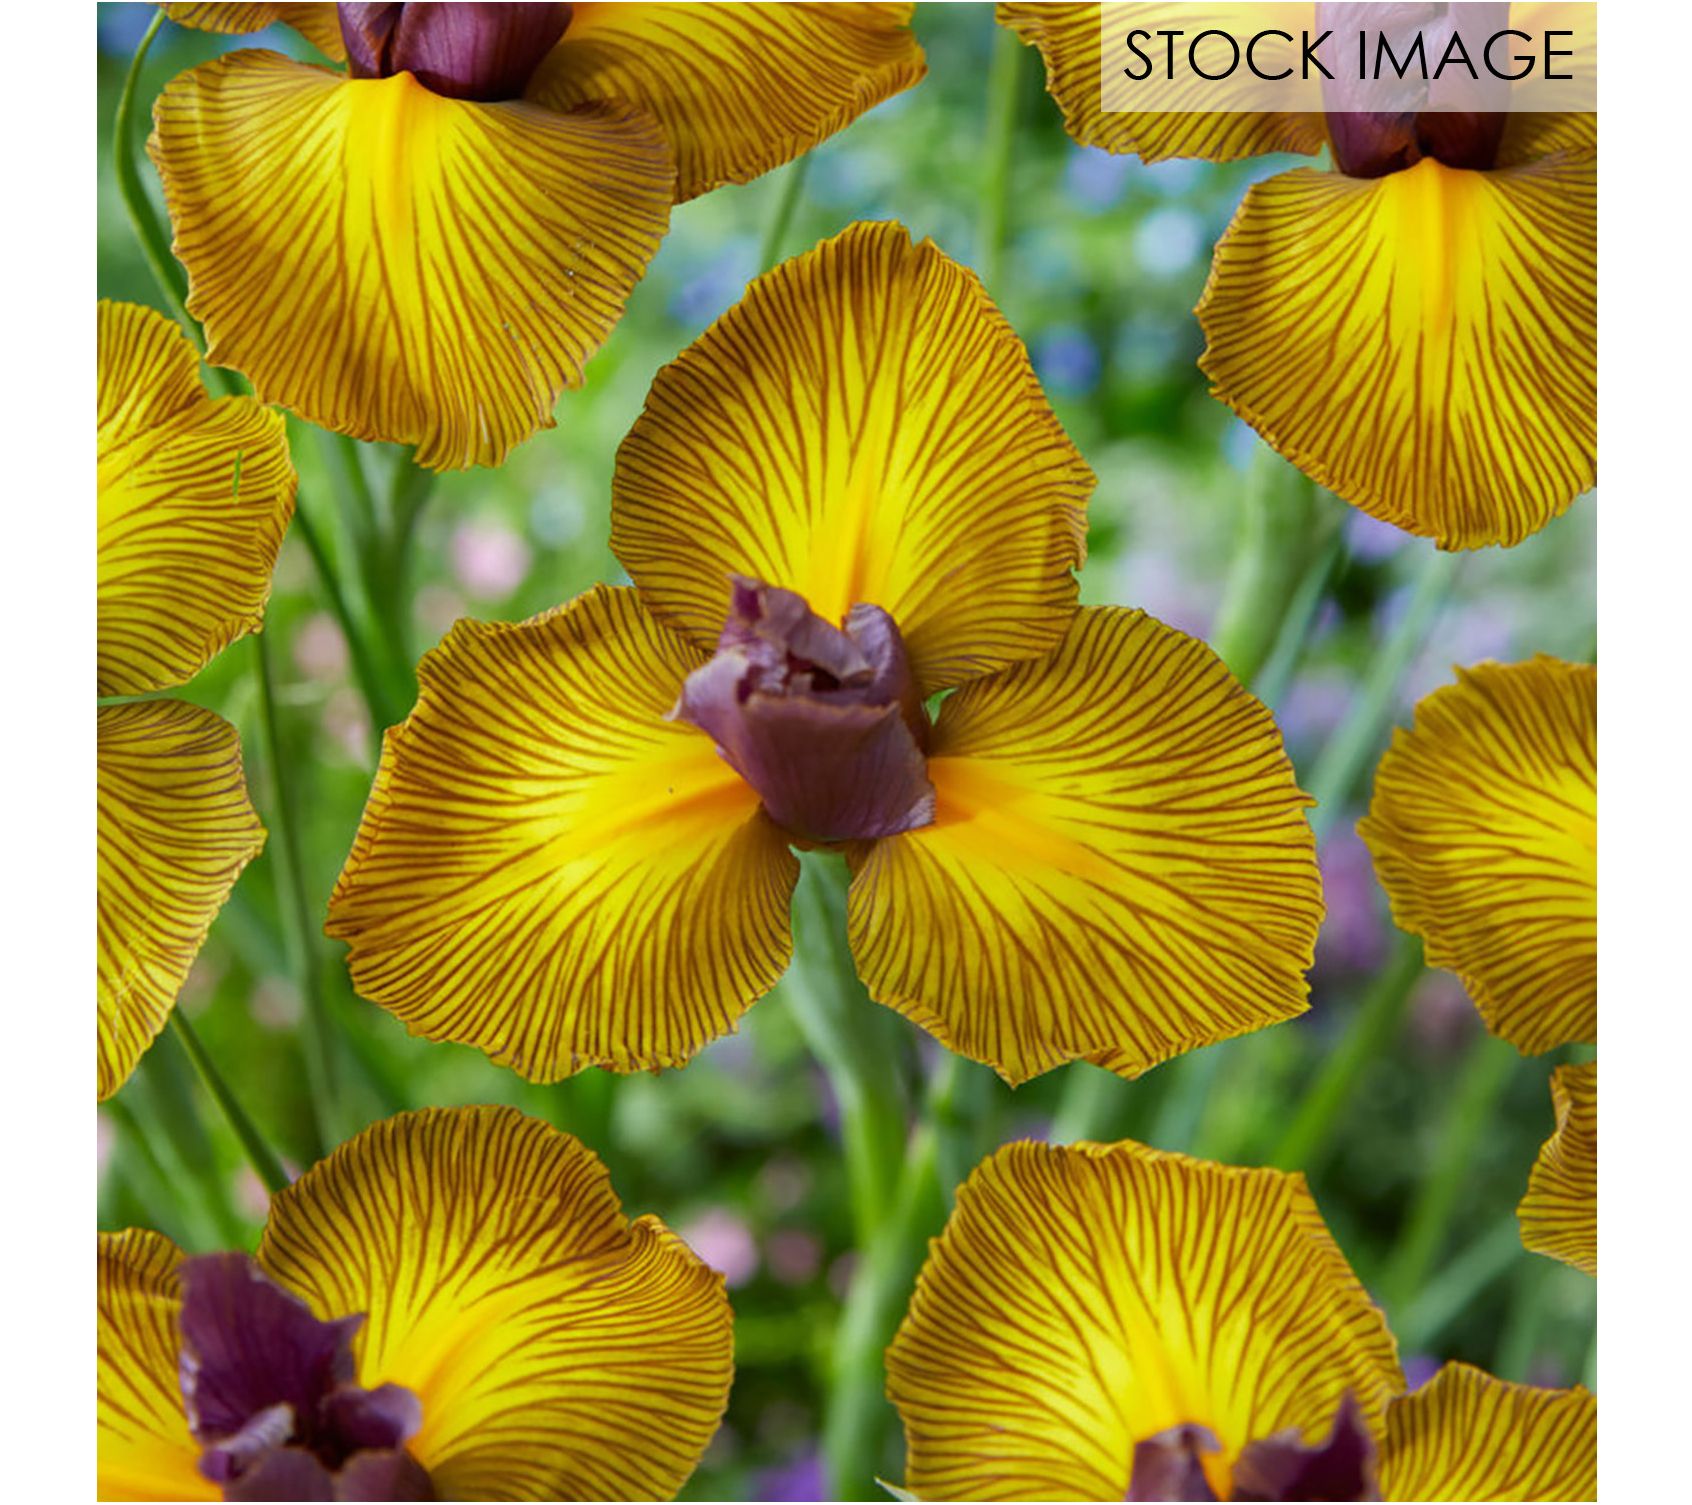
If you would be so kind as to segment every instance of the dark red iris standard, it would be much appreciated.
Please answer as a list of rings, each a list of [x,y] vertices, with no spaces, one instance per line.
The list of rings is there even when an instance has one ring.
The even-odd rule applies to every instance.
[[[855,604],[839,629],[817,615],[797,593],[736,575],[732,583],[730,609],[713,659],[689,676],[672,715],[711,735],[723,757],[760,796],[770,817],[794,836],[818,842],[870,839],[921,827],[933,821],[936,795],[925,768],[929,726],[898,628],[889,613],[874,605]]]
[[[1375,1446],[1353,1394],[1345,1393],[1328,1438],[1313,1447],[1303,1444],[1296,1429],[1248,1443],[1231,1467],[1230,1502],[1343,1502],[1379,1500]],[[1208,1427],[1185,1423],[1136,1444],[1127,1501],[1217,1502],[1217,1498],[1205,1474],[1200,1457],[1220,1452],[1220,1443]]]
[[[1359,81],[1349,69],[1322,83],[1327,127],[1337,169],[1351,177],[1376,178],[1411,167],[1429,157],[1449,167],[1482,171],[1495,167],[1506,124],[1510,82],[1478,68],[1478,78],[1456,63],[1437,70],[1440,76],[1423,81],[1419,67],[1410,67],[1404,79],[1395,78],[1389,64],[1379,70],[1384,76]],[[1316,6],[1317,33],[1331,29],[1338,38],[1365,32],[1386,42],[1394,58],[1407,58],[1419,34],[1422,54],[1437,65],[1459,27],[1466,36],[1489,37],[1509,28],[1509,0],[1455,5],[1425,2],[1407,4],[1321,3]]]
[[[182,1287],[180,1380],[190,1431],[202,1448],[199,1469],[230,1501],[307,1500],[419,1501],[436,1498],[428,1474],[404,1448],[423,1421],[420,1401],[410,1390],[389,1383],[368,1391],[358,1385],[351,1342],[365,1318],[360,1314],[322,1322],[299,1298],[277,1286],[245,1255],[232,1253],[191,1257],[180,1266]]]
[[[407,3],[399,4],[340,4],[338,10],[352,78],[386,78],[407,71],[433,93],[456,99],[493,102],[520,98],[535,70],[567,30],[573,8],[571,4],[462,3]]]

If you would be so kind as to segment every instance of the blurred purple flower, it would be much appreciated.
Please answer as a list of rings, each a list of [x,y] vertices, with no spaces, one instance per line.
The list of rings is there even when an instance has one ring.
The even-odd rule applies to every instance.
[[[503,522],[496,520],[478,520],[460,524],[452,534],[449,551],[454,576],[458,583],[471,597],[484,600],[504,600],[516,590],[527,576],[532,560],[532,551],[520,535]]]
[[[1442,1366],[1442,1360],[1427,1354],[1413,1354],[1403,1359],[1403,1368],[1406,1384],[1406,1390],[1412,1392],[1419,1389],[1433,1378]]]
[[[782,1154],[772,1157],[760,1170],[757,1180],[758,1188],[768,1206],[777,1213],[784,1213],[792,1210],[800,1204],[811,1187],[812,1177],[809,1166],[798,1156]]]
[[[1370,563],[1382,561],[1397,553],[1411,536],[1395,525],[1373,517],[1359,510],[1353,509],[1345,521],[1347,544],[1354,558]]]
[[[778,1466],[761,1471],[755,1478],[754,1485],[757,1499],[764,1501],[819,1501],[828,1498],[821,1452],[811,1449]]]
[[[1479,1016],[1460,980],[1448,971],[1432,971],[1420,979],[1411,996],[1409,1008],[1409,1026],[1411,1037],[1424,1052],[1434,1057],[1453,1057],[1463,1050],[1480,1028]]]
[[[1275,708],[1276,718],[1285,740],[1295,746],[1315,746],[1325,742],[1344,718],[1355,696],[1355,689],[1345,674],[1334,670],[1319,670],[1300,677],[1294,681]]]
[[[1037,342],[1033,352],[1033,364],[1041,382],[1048,391],[1064,397],[1083,397],[1096,387],[1101,371],[1101,359],[1097,347],[1085,331],[1072,325],[1053,328]]]
[[[773,1278],[782,1284],[792,1286],[801,1285],[813,1279],[821,1265],[823,1254],[822,1244],[814,1235],[803,1229],[790,1228],[774,1230],[767,1238],[765,1248],[765,1262]]]
[[[116,1131],[104,1112],[97,1112],[97,1127],[96,1148],[97,1176],[103,1176],[109,1164],[115,1145]]]
[[[1319,855],[1326,915],[1317,943],[1316,968],[1336,967],[1353,972],[1367,972],[1379,966],[1385,959],[1387,941],[1369,849],[1352,829],[1336,829],[1323,843]]]
[[[705,1264],[721,1273],[730,1289],[741,1286],[751,1279],[758,1269],[759,1257],[755,1239],[743,1219],[724,1207],[712,1207],[683,1224],[678,1230],[680,1236]]]

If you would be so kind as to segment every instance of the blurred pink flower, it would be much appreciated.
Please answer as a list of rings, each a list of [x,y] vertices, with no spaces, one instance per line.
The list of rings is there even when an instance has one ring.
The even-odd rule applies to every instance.
[[[449,550],[454,576],[462,588],[472,597],[485,600],[502,600],[511,595],[526,577],[532,561],[532,552],[522,537],[507,525],[494,519],[463,522],[453,532]]]
[[[370,758],[370,737],[371,725],[368,709],[361,694],[349,686],[342,686],[331,693],[322,711],[322,728],[327,737],[352,760],[362,765]]]
[[[302,1000],[298,990],[289,979],[271,974],[261,979],[254,988],[248,999],[249,1012],[259,1025],[267,1030],[280,1031],[296,1027],[302,1015]]]
[[[754,1237],[744,1221],[726,1208],[712,1207],[680,1226],[678,1230],[680,1237],[707,1265],[721,1273],[730,1289],[743,1285],[757,1272],[759,1257]]]
[[[334,618],[326,612],[318,612],[306,619],[295,633],[292,648],[295,665],[306,679],[317,681],[334,681],[343,677],[348,663],[348,649],[343,633]]]
[[[415,623],[429,638],[437,638],[445,634],[456,621],[468,614],[468,607],[462,596],[451,588],[435,584],[423,586],[418,592],[414,601],[413,614]]]

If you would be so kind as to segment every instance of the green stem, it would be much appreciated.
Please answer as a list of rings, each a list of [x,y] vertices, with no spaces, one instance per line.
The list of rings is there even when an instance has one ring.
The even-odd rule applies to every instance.
[[[193,1063],[202,1081],[219,1106],[237,1137],[250,1164],[270,1193],[275,1195],[289,1184],[289,1179],[282,1165],[221,1075],[181,1009],[171,1012],[170,1024]]]
[[[759,252],[758,267],[760,275],[772,269],[779,260],[801,195],[811,159],[808,152],[789,164],[781,174],[773,207],[765,226]]]
[[[130,1102],[131,1094],[127,1092],[104,1103],[100,1108],[120,1134],[121,1154],[115,1163],[131,1195],[139,1202],[148,1226],[171,1237],[192,1252],[207,1252],[239,1242],[240,1235],[230,1231],[234,1225],[222,1184],[208,1183],[205,1199],[184,1198],[180,1189],[198,1179],[182,1162],[165,1128],[143,1121],[145,1115]]]
[[[828,1497],[839,1500],[886,1499],[874,1479],[888,1455],[897,1420],[885,1395],[885,1353],[906,1308],[928,1239],[939,1232],[947,1213],[940,1181],[940,1138],[931,1101],[910,1141],[895,1194],[873,1238],[863,1247],[831,1346],[828,1397],[822,1440]],[[931,1086],[931,1095],[945,1090],[938,1073]]]
[[[305,544],[333,615],[347,643],[355,675],[370,711],[375,752],[379,750],[383,730],[404,718],[404,708],[396,707],[367,635],[352,611],[320,531],[300,500],[296,504],[293,525]]]
[[[1344,811],[1366,767],[1378,753],[1385,729],[1392,717],[1402,674],[1423,644],[1455,582],[1460,563],[1459,556],[1428,549],[1401,620],[1376,652],[1349,714],[1323,750],[1312,773],[1309,788],[1317,803],[1309,820],[1319,842],[1326,837]]]
[[[1444,1248],[1452,1216],[1470,1172],[1475,1154],[1492,1121],[1494,1108],[1519,1058],[1511,1046],[1489,1036],[1476,1040],[1464,1062],[1449,1099],[1431,1169],[1419,1187],[1392,1256],[1380,1282],[1380,1298],[1389,1315],[1408,1309]]]
[[[1313,1084],[1299,1096],[1298,1106],[1269,1159],[1278,1168],[1315,1173],[1332,1145],[1330,1131],[1360,1082],[1363,1073],[1394,1037],[1413,987],[1423,970],[1422,945],[1417,937],[1399,933],[1392,954],[1363,997],[1340,1040],[1327,1053]]]
[[[996,28],[988,84],[984,168],[977,232],[977,270],[990,296],[1002,295],[1003,257],[1008,235],[1010,187],[1020,95],[1020,79],[1023,45],[1013,32],[1004,27]]]
[[[1549,1280],[1556,1272],[1552,1263],[1540,1257],[1526,1260],[1515,1282],[1491,1370],[1497,1377],[1513,1382],[1528,1383],[1540,1348],[1540,1332],[1550,1293]]]
[[[1429,1277],[1412,1301],[1393,1321],[1402,1352],[1428,1351],[1448,1327],[1476,1297],[1522,1258],[1519,1227],[1514,1214],[1496,1223]]]
[[[1251,685],[1274,647],[1298,578],[1305,573],[1316,509],[1316,488],[1311,481],[1266,445],[1257,446],[1245,484],[1233,558],[1210,644],[1242,684]]]
[[[905,1111],[898,1088],[897,1060],[882,1026],[892,1018],[868,1001],[844,947],[844,904],[837,855],[809,851],[802,856],[802,869],[794,900],[795,956],[783,988],[807,1045],[826,1072],[837,1102],[857,1247],[862,1251],[872,1240],[892,1198],[908,1137]]]
[[[1280,704],[1301,662],[1313,624],[1332,581],[1339,575],[1348,553],[1343,528],[1335,524],[1328,539],[1308,565],[1293,590],[1270,653],[1248,683],[1254,695],[1272,709]]]
[[[253,634],[260,704],[262,739],[272,782],[273,816],[270,827],[278,858],[278,890],[292,967],[306,1008],[307,1022],[305,1056],[311,1104],[318,1128],[319,1152],[339,1142],[334,1123],[337,1087],[331,1029],[314,938],[313,918],[297,836],[299,829],[288,762],[282,742],[266,631]]]
[[[169,244],[146,193],[137,164],[133,119],[140,72],[151,46],[165,18],[160,9],[139,42],[126,76],[114,121],[113,154],[114,175],[132,227],[164,301],[197,349],[204,349],[201,331],[186,306],[186,282],[170,251]]]

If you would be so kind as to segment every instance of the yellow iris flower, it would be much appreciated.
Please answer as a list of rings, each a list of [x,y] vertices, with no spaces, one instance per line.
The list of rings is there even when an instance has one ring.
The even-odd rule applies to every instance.
[[[1369,815],[1359,826],[1400,927],[1423,938],[1428,964],[1457,972],[1491,1031],[1531,1056],[1567,1043],[1597,1043],[1597,667],[1542,657],[1513,665],[1483,664],[1459,672],[1457,684],[1436,690],[1417,705],[1412,730],[1399,730],[1379,766]],[[1540,1154],[1519,1213],[1526,1246],[1596,1275],[1597,1065],[1593,1062],[1558,1067],[1551,1081],[1556,1130]]]
[[[243,372],[260,396],[338,433],[416,445],[417,463],[437,469],[499,464],[514,445],[549,425],[559,392],[581,385],[584,365],[609,334],[665,233],[672,207],[724,183],[745,182],[795,157],[925,74],[923,55],[907,28],[910,4],[417,6],[419,23],[476,34],[402,45],[411,18],[371,20],[373,41],[347,13],[400,9],[333,5],[166,5],[182,24],[245,33],[284,20],[338,61],[358,38],[351,75],[258,49],[233,52],[175,78],[156,103],[150,144],[190,284],[188,307],[206,329],[209,361]],[[546,11],[557,16],[514,67],[497,30]],[[467,76],[453,86],[423,66],[443,57]],[[475,69],[495,55],[507,69],[491,83]]]
[[[200,380],[198,356],[173,320],[144,307],[101,301],[98,307],[98,684],[100,697],[129,697],[183,683],[231,641],[260,627],[275,558],[293,509],[296,484],[281,416],[250,398],[209,398]],[[97,720],[98,1096],[103,1101],[120,1087],[163,1026],[206,932],[244,866],[262,847],[265,834],[247,796],[237,731],[219,716],[180,700],[147,699],[100,706]]]
[[[1012,1143],[987,1158],[959,1191],[955,1212],[928,1257],[907,1315],[888,1353],[889,1393],[906,1426],[908,1488],[928,1500],[1317,1499],[1460,1500],[1585,1500],[1596,1492],[1596,1402],[1586,1389],[1548,1390],[1503,1382],[1464,1364],[1448,1364],[1426,1387],[1406,1396],[1393,1336],[1328,1232],[1301,1175],[1225,1166],[1124,1142],[1111,1145]]]
[[[100,1499],[220,1500],[215,1451],[234,1456],[237,1471],[290,1465],[318,1473],[310,1448],[334,1433],[316,1387],[302,1398],[288,1393],[285,1362],[325,1323],[351,1334],[352,1357],[336,1400],[398,1400],[405,1423],[391,1437],[429,1477],[433,1494],[391,1489],[341,1498],[539,1499],[669,1499],[681,1487],[719,1425],[732,1378],[732,1318],[722,1281],[655,1217],[626,1218],[597,1156],[573,1138],[508,1108],[476,1107],[406,1113],[368,1128],[275,1197],[247,1287],[230,1317],[185,1311],[184,1285],[198,1265],[162,1235],[139,1229],[99,1236],[98,1483]],[[204,1397],[231,1369],[268,1389],[234,1411],[292,1401],[281,1428],[265,1412],[232,1443]],[[294,1330],[267,1337],[250,1304],[263,1297]],[[330,1469],[357,1462],[326,1449]],[[301,1498],[259,1490],[230,1498]]]
[[[770,273],[656,379],[644,411],[618,452],[611,541],[635,588],[601,588],[520,625],[461,622],[422,663],[417,707],[386,739],[374,790],[330,907],[328,934],[348,941],[354,986],[427,1037],[471,1043],[535,1081],[597,1065],[623,1070],[679,1065],[735,1023],[788,965],[797,833],[775,824],[760,795],[784,779],[803,804],[843,744],[828,733],[769,755],[748,780],[685,713],[701,676],[734,660],[719,642],[737,578],[814,614],[802,629],[850,659],[863,604],[902,644],[904,699],[840,712],[904,739],[886,720],[902,712],[926,747],[905,740],[897,778],[925,793],[885,835],[840,841],[850,863],[849,942],[869,994],[1014,1083],[1079,1057],[1131,1076],[1172,1055],[1301,1013],[1322,902],[1306,808],[1271,717],[1204,644],[1131,609],[1074,607],[1092,475],[1048,409],[1021,345],[972,274],[895,223],[859,224]],[[827,690],[748,698],[747,712],[821,714]],[[837,786],[874,802],[887,787],[860,769]],[[956,686],[928,728],[923,701]]]
[[[1197,314],[1208,341],[1200,363],[1218,397],[1312,479],[1370,514],[1453,549],[1519,542],[1560,514],[1596,480],[1596,122],[1591,114],[1509,114],[1484,169],[1452,166],[1432,155],[1374,177],[1300,167],[1252,186],[1220,244]],[[1321,114],[1151,114],[1101,109],[1099,5],[999,4],[997,18],[1043,54],[1050,91],[1075,141],[1152,162],[1179,156],[1222,162],[1276,152],[1315,154],[1333,143],[1334,126]],[[1153,26],[1153,6],[1137,6],[1135,24]]]

